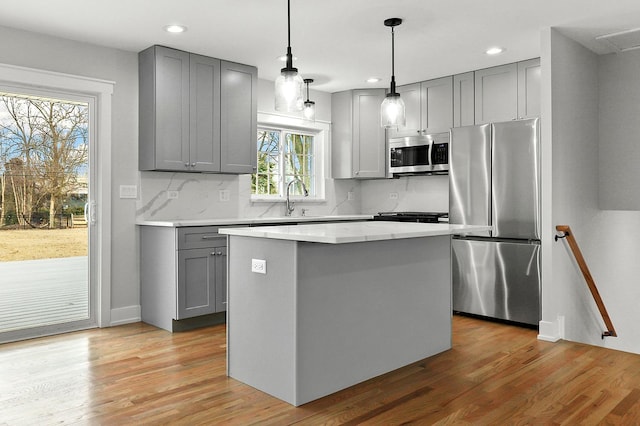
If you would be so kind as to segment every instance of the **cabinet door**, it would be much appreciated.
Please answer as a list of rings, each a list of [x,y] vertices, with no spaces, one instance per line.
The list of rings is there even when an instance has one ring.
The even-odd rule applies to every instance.
[[[354,177],[364,178],[386,177],[386,148],[385,129],[380,126],[380,106],[385,96],[384,90],[380,89],[354,90],[353,97],[353,163]]]
[[[446,132],[453,126],[453,78],[450,76],[427,81],[421,83],[421,128],[423,134]]]
[[[183,319],[216,312],[216,292],[215,283],[217,258],[222,257],[215,254],[220,249],[212,248],[204,248],[202,249],[178,250],[178,272],[177,295],[177,319]]]
[[[221,61],[221,171],[229,173],[252,173],[257,169],[257,69],[254,67],[225,61]]]
[[[188,170],[190,166],[189,159],[189,72],[190,62],[189,53],[157,46],[155,50],[155,74],[156,74],[154,107],[156,112],[155,117],[155,168],[162,170],[172,170],[181,171]]]
[[[512,120],[518,117],[517,111],[518,105],[517,80],[517,63],[500,66],[481,70],[475,72],[475,116],[476,124],[483,124],[491,122],[496,122]]]
[[[541,87],[541,73],[540,58],[529,60],[518,63],[518,118],[522,119],[539,117],[541,109],[540,107]]]
[[[469,73],[460,74],[453,76],[453,127],[458,127],[471,125],[475,125],[475,110],[474,99],[475,95],[474,90],[474,72],[467,72]]]
[[[406,126],[395,130],[389,130],[388,134],[389,138],[409,136],[414,136],[422,131],[421,116],[421,88],[420,83],[414,83],[397,87],[397,91],[400,95],[405,105],[406,119]]]
[[[331,177],[335,179],[354,178],[353,161],[353,98],[354,100],[353,91],[349,90],[331,94]]]
[[[191,171],[211,172],[220,171],[220,60],[213,58],[192,54],[190,54],[190,149],[189,158]]]
[[[216,312],[222,312],[227,310],[227,253],[226,240],[224,244],[216,249],[216,265],[215,288]]]

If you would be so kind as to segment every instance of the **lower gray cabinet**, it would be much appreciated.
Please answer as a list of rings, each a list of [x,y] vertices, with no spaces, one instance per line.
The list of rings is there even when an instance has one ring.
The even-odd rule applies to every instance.
[[[226,311],[226,272],[227,256],[226,237],[217,233],[218,227],[213,226],[191,227],[179,227],[141,226],[141,311],[142,321],[170,331],[175,331],[200,325],[208,325],[212,323],[202,319],[206,316]],[[220,323],[224,318],[223,313],[222,318],[214,321]]]
[[[226,239],[222,239],[220,243],[209,248],[182,250],[178,251],[177,307],[177,320],[219,312],[226,310]]]

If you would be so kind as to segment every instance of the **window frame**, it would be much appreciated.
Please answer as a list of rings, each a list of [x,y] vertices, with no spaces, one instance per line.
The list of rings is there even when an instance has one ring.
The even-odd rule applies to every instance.
[[[325,159],[329,144],[329,124],[321,122],[309,122],[304,120],[291,117],[286,117],[270,114],[259,113],[257,129],[280,131],[282,136],[287,133],[300,134],[302,135],[313,136],[313,160],[312,164],[313,170],[312,174],[313,178],[312,184],[315,189],[315,194],[311,194],[307,197],[299,195],[290,195],[290,200],[304,200],[304,202],[325,202],[325,179],[327,175],[326,163]],[[267,194],[251,194],[250,198],[252,202],[285,202],[286,198],[284,181],[285,171],[281,166],[278,194],[269,195]],[[282,152],[282,147],[284,142],[281,136],[280,145],[279,160],[283,167],[283,162],[284,152]]]

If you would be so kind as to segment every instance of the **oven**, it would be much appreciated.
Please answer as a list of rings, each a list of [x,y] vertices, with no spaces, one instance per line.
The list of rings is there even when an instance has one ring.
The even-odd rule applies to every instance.
[[[428,223],[448,223],[448,213],[436,212],[381,212],[373,216],[373,221],[388,221],[405,222]]]

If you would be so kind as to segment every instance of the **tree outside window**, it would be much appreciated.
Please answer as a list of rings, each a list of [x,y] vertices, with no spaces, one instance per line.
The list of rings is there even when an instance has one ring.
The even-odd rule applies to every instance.
[[[86,194],[88,155],[88,104],[78,103],[4,93],[0,93],[0,226],[16,223],[21,226],[54,227],[54,219],[70,202],[74,195]]]
[[[300,182],[304,183],[311,197],[316,196],[314,162],[314,136],[284,129],[258,129],[257,140],[258,155],[257,172],[252,175],[252,194],[260,196],[277,198],[284,197],[286,191],[286,187],[290,182],[294,181],[290,188],[290,195],[299,196],[303,195],[303,187]]]

